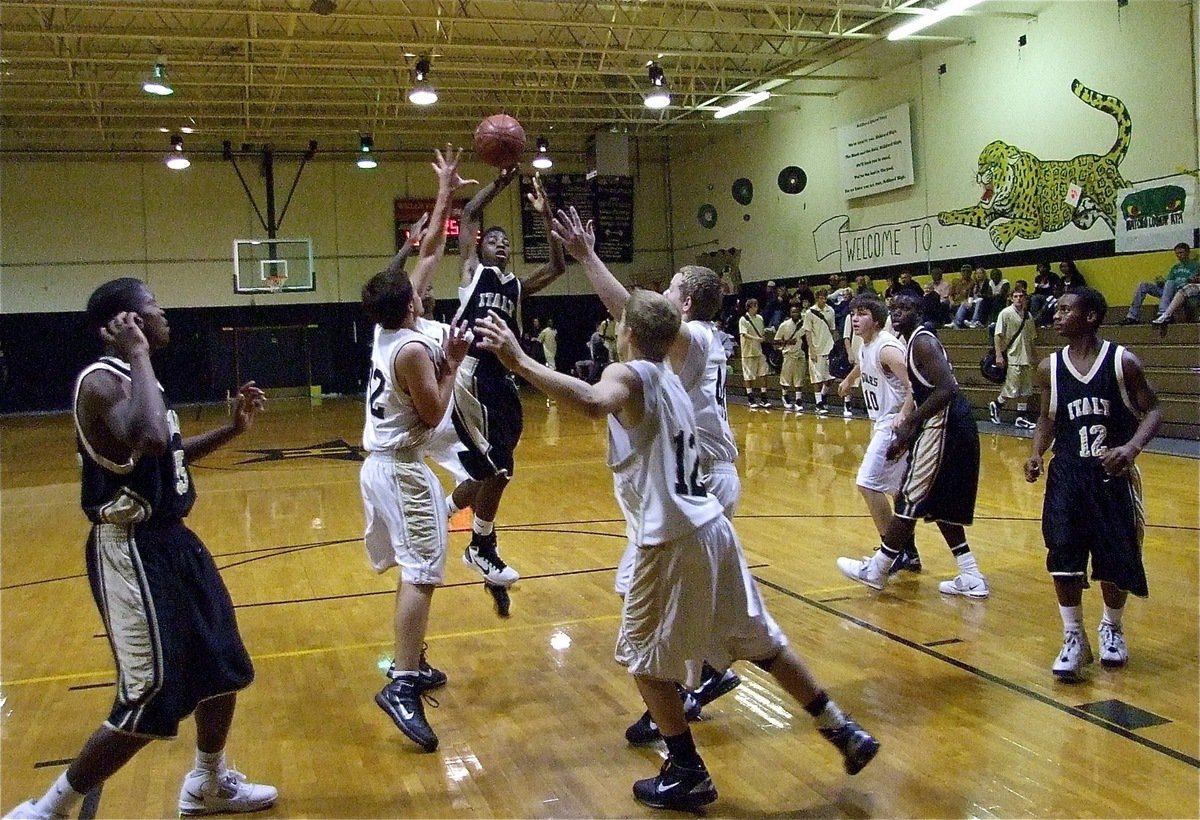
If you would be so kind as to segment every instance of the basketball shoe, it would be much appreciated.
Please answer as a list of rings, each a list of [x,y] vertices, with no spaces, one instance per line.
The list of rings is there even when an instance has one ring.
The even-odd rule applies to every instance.
[[[1094,661],[1094,656],[1086,635],[1080,630],[1073,629],[1065,631],[1063,645],[1052,667],[1052,671],[1055,676],[1066,681],[1078,681],[1083,668]]]
[[[1100,663],[1107,668],[1123,667],[1128,661],[1128,651],[1121,627],[1102,621],[1099,626]]]
[[[402,732],[425,751],[430,752],[436,750],[439,740],[425,719],[421,692],[412,676],[405,676],[391,680],[375,697],[376,702],[389,716]]]
[[[661,739],[661,734],[657,725],[646,710],[638,720],[627,728],[625,735],[628,742],[633,745],[644,745]],[[690,723],[699,720],[701,712],[701,704],[694,694],[679,687],[679,692],[684,706],[685,716]]]
[[[741,679],[732,669],[728,669],[722,674],[705,662],[703,669],[702,681],[693,694],[700,707],[707,705],[740,685]]]
[[[497,615],[502,618],[506,618],[510,617],[511,599],[507,586],[506,586],[485,581],[484,585],[488,593],[492,596]]]
[[[445,685],[449,679],[443,671],[433,667],[427,662],[425,652],[428,645],[423,645],[419,661],[417,684],[418,691],[426,691],[438,688]],[[395,680],[400,673],[393,662],[385,673],[389,680]]]
[[[951,580],[939,582],[939,592],[946,595],[954,595],[977,599],[987,598],[990,592],[985,579],[982,575],[975,575],[963,573]]]
[[[652,808],[686,811],[694,811],[716,800],[718,795],[709,775],[702,763],[699,768],[687,768],[676,764],[673,758],[668,757],[656,777],[636,781],[633,786],[633,793],[636,800]]]
[[[860,559],[856,559],[841,557],[837,558],[837,565],[840,571],[848,578],[876,590],[882,590],[886,584],[888,576],[886,572],[881,571],[876,568],[871,556]]]
[[[8,814],[4,815],[4,820],[65,820],[69,815],[59,814],[48,814],[38,810],[36,800],[30,799],[12,809]]]
[[[988,406],[989,418],[992,423],[997,425],[1001,424],[1001,414],[1000,416],[1001,405],[996,401],[994,400],[989,402]]]
[[[484,537],[474,532],[472,538],[463,555],[463,562],[481,574],[487,583],[507,587],[519,580],[519,573],[508,565],[499,557],[495,533]]]
[[[860,771],[872,760],[879,750],[880,744],[855,721],[847,716],[844,722],[834,729],[819,729],[820,733],[842,752],[846,772],[853,775]]]
[[[244,775],[232,769],[216,772],[193,768],[184,778],[179,797],[179,812],[183,815],[204,815],[208,814],[250,812],[266,809],[275,803],[278,795],[277,789],[271,786],[249,783]]]

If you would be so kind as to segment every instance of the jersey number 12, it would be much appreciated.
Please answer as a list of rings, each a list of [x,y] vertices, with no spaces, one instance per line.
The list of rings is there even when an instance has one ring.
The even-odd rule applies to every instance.
[[[694,434],[688,434],[685,447],[685,433],[681,431],[674,436],[676,469],[675,492],[680,495],[702,497],[706,495],[706,491],[699,481],[699,461],[696,450],[696,440]],[[690,471],[686,468],[690,465]]]

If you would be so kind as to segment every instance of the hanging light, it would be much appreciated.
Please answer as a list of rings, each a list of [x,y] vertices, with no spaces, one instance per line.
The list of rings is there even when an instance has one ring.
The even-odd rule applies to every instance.
[[[651,86],[651,90],[644,96],[644,104],[647,108],[656,109],[662,109],[670,105],[670,95],[666,87],[665,76],[662,68],[656,63],[652,61],[648,65],[648,75]]]
[[[544,137],[538,137],[536,141],[537,148],[537,152],[531,164],[535,168],[542,170],[553,167],[553,162],[548,152],[548,140]]]
[[[770,92],[766,90],[761,90],[739,99],[723,107],[714,112],[715,119],[721,119],[740,112],[767,100],[770,96]]]
[[[153,95],[162,96],[168,96],[173,94],[173,90],[168,81],[165,65],[161,59],[156,62],[152,71],[151,75],[147,77],[142,86],[145,92]]]
[[[190,161],[183,152],[183,138],[178,134],[173,134],[170,139],[172,151],[165,157],[165,163],[168,168],[172,170],[182,170],[190,167]]]
[[[373,151],[374,145],[372,135],[360,135],[360,155],[355,164],[360,168],[365,169],[371,169],[376,168],[378,164],[374,156]]]
[[[430,65],[428,58],[421,58],[417,62],[413,72],[413,86],[409,93],[408,98],[411,103],[422,106],[430,105],[437,102],[438,96],[435,89],[429,81]]]

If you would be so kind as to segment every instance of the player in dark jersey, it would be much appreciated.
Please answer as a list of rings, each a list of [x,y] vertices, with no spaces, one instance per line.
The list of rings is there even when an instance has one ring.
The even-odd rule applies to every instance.
[[[66,817],[85,794],[101,785],[153,739],[175,737],[179,721],[195,711],[197,738],[196,766],[183,780],[178,807],[183,815],[253,811],[271,806],[278,795],[274,787],[247,783],[244,776],[226,766],[223,752],[238,692],[253,681],[253,667],[238,631],[232,603],[209,552],[183,522],[196,496],[186,463],[207,454],[249,428],[263,404],[263,393],[251,382],[240,387],[232,423],[185,441],[180,435],[176,413],[168,408],[150,362],[150,352],[169,343],[169,325],[145,284],[127,277],[105,283],[92,294],[87,307],[88,322],[105,343],[106,355],[81,373],[76,384],[74,415],[82,465],[82,506],[92,525],[86,549],[89,583],[104,622],[117,668],[117,695],[109,716],[45,795],[18,806],[9,817]]]
[[[938,584],[940,593],[978,599],[987,598],[990,590],[966,539],[965,527],[972,524],[978,484],[980,457],[978,433],[966,399],[961,394],[946,352],[934,333],[922,324],[922,299],[901,294],[891,299],[890,312],[893,328],[908,342],[907,363],[912,405],[906,403],[886,454],[890,461],[908,453],[908,462],[895,505],[895,514],[875,555],[860,559],[838,558],[839,569],[848,577],[879,591],[887,584],[888,571],[901,553],[912,549],[917,518],[935,522],[955,558],[960,573],[955,578]]]
[[[454,393],[453,422],[466,451],[459,456],[472,480],[458,486],[450,499],[451,510],[471,507],[474,513],[471,542],[464,552],[463,561],[480,573],[496,600],[498,614],[507,617],[509,605],[508,589],[520,576],[500,558],[493,524],[503,493],[514,472],[513,453],[522,432],[523,414],[515,382],[492,353],[475,343],[459,370]],[[516,167],[504,170],[465,205],[460,220],[460,236],[467,238],[459,292],[460,306],[453,323],[465,320],[470,326],[495,311],[519,337],[521,297],[540,291],[564,273],[565,261],[560,242],[551,235],[548,203],[539,177],[534,176],[534,192],[528,197],[535,210],[542,216],[549,245],[549,260],[523,280],[507,269],[511,245],[507,232],[496,225],[480,233],[477,245],[470,242],[481,229],[483,208],[518,177]]]
[[[1141,554],[1144,519],[1140,475],[1133,461],[1158,430],[1162,419],[1156,394],[1147,381],[1140,360],[1125,348],[1100,338],[1097,332],[1108,307],[1103,295],[1091,288],[1081,287],[1066,292],[1056,303],[1053,327],[1069,344],[1042,360],[1036,377],[1041,390],[1040,414],[1033,436],[1033,450],[1023,469],[1027,480],[1034,483],[1043,472],[1043,455],[1053,442],[1054,457],[1049,465],[1043,511],[1043,534],[1047,550],[1047,568],[1052,577],[1064,627],[1064,643],[1051,669],[1055,677],[1073,681],[1094,658],[1082,621],[1082,597],[1090,555],[1093,579],[1099,580],[1105,608],[1099,627],[1100,660],[1105,667],[1123,667],[1129,659],[1121,620],[1129,592],[1146,598],[1148,590]]]

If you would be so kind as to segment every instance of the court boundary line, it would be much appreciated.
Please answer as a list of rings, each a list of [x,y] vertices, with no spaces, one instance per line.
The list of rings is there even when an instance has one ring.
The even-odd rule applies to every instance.
[[[1149,749],[1200,770],[1200,760],[1185,753],[1137,734],[1127,729],[1099,718],[1074,706],[1061,702],[1041,693],[970,664],[944,654],[924,645],[809,597],[755,574],[758,583],[816,609],[846,621],[975,676],[1015,693],[1029,698],[1137,743]]]

